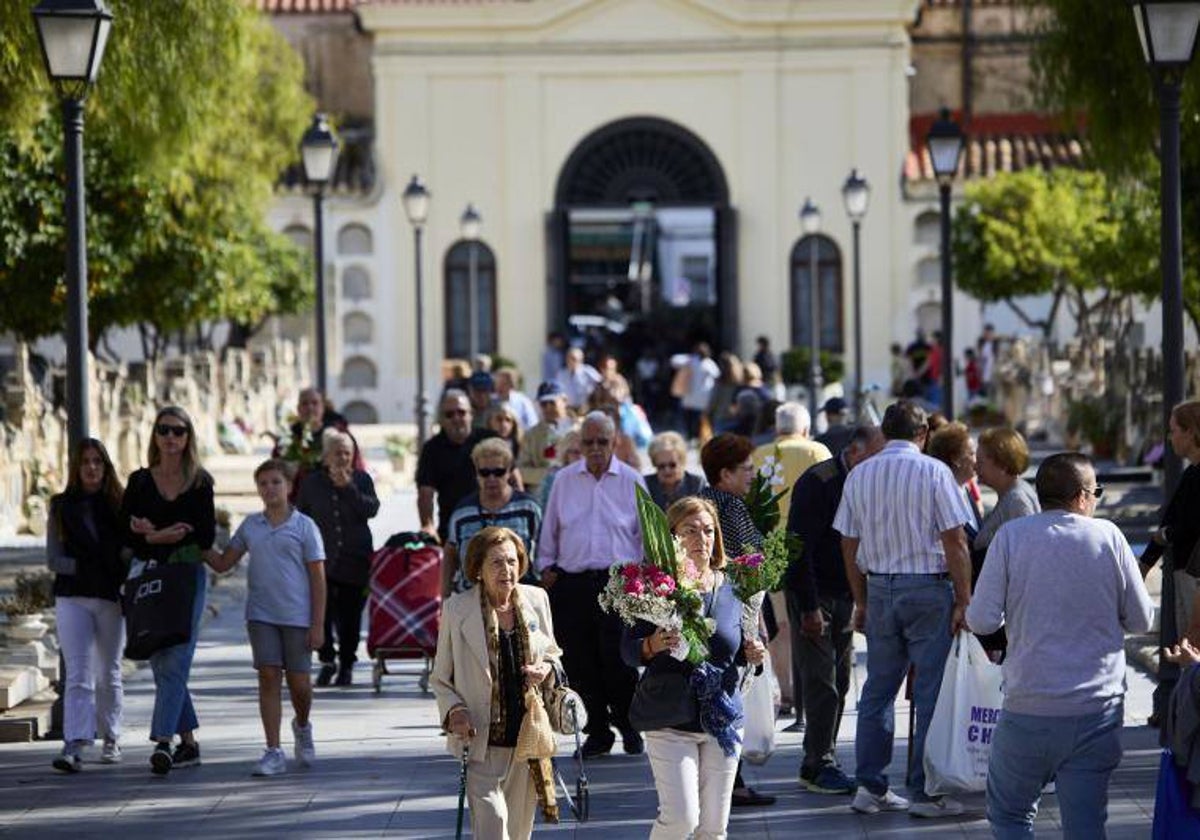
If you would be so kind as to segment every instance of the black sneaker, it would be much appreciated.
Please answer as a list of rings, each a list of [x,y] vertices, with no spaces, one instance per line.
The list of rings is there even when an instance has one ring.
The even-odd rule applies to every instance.
[[[621,734],[624,753],[631,755],[640,755],[644,753],[644,741],[642,737],[635,729],[622,730]]]
[[[326,687],[330,685],[337,670],[333,663],[322,663],[316,679],[316,685],[319,687]]]
[[[593,759],[607,754],[611,751],[615,741],[615,737],[610,733],[606,738],[602,735],[588,735],[581,747],[582,755],[583,759]]]
[[[190,744],[181,742],[175,749],[172,758],[173,766],[178,768],[196,766],[200,764],[200,752],[199,745],[195,743]]]
[[[150,762],[152,771],[155,775],[163,776],[167,775],[172,768],[174,763],[169,742],[159,742],[156,746],[150,758]]]
[[[352,685],[352,678],[353,664],[345,664],[340,667],[336,675],[335,685],[339,687],[347,687]]]

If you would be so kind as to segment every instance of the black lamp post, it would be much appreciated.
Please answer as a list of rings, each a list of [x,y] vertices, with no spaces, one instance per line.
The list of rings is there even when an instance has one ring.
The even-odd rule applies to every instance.
[[[811,198],[807,198],[799,213],[802,231],[810,240],[810,266],[809,270],[810,302],[810,356],[809,393],[810,413],[815,424],[818,406],[819,394],[823,384],[823,373],[820,360],[820,305],[818,235],[821,225],[821,216],[819,208],[812,202]]]
[[[861,273],[860,228],[868,208],[870,193],[869,183],[860,176],[857,169],[853,169],[841,189],[847,214],[852,222],[853,240],[853,270],[854,350],[855,364],[854,369],[855,381],[858,397],[855,401],[856,412],[860,414],[862,399],[865,389],[863,377],[862,315],[861,302]]]
[[[965,137],[959,125],[951,119],[949,110],[942,107],[938,121],[934,122],[927,136],[927,144],[934,172],[939,186],[941,231],[940,240],[941,254],[942,362],[942,412],[950,419],[954,418],[953,296],[952,268],[950,248],[951,204],[951,190],[965,144]]]
[[[1146,63],[1155,79],[1160,110],[1161,189],[1161,257],[1163,280],[1162,298],[1163,406],[1163,429],[1167,427],[1172,409],[1184,398],[1185,370],[1183,332],[1180,155],[1180,105],[1183,76],[1195,53],[1200,17],[1200,3],[1183,0],[1157,0],[1131,3]],[[1160,720],[1165,722],[1166,704],[1178,678],[1178,668],[1163,657],[1160,650],[1175,644],[1179,634],[1174,609],[1175,594],[1174,571],[1176,559],[1169,549],[1163,557],[1160,621],[1159,683],[1155,690],[1154,709]],[[1178,483],[1182,467],[1179,456],[1168,446],[1164,454],[1164,499],[1170,500]]]
[[[64,160],[67,172],[65,215],[67,230],[66,282],[67,286],[67,328],[66,332],[68,441],[71,453],[88,433],[89,413],[87,362],[88,350],[88,325],[87,263],[83,150],[83,113],[86,96],[98,73],[112,25],[112,15],[102,0],[42,0],[32,11],[47,72],[61,99],[64,127]]]
[[[468,360],[473,366],[478,350],[478,323],[477,304],[478,242],[481,232],[482,220],[481,216],[473,204],[469,202],[460,219],[460,230],[462,238],[469,243],[469,264],[467,297],[468,311]]]
[[[428,213],[430,194],[419,176],[413,175],[402,196],[404,210],[414,232],[414,248],[416,303],[416,346],[417,390],[415,404],[418,428],[418,446],[422,446],[427,439],[427,411],[425,389],[423,293],[422,282],[422,236]]]
[[[312,123],[302,137],[300,147],[306,180],[312,189],[314,205],[314,236],[313,241],[315,264],[316,306],[316,385],[323,395],[327,395],[327,341],[323,246],[323,208],[324,190],[333,173],[338,149],[338,142],[330,128],[324,114],[319,112],[314,115]]]

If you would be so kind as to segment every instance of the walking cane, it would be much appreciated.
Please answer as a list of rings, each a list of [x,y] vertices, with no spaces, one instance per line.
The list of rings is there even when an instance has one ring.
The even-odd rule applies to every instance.
[[[460,840],[463,836],[463,826],[464,810],[467,781],[467,774],[470,743],[468,742],[463,745],[460,775],[457,815],[456,840]]]

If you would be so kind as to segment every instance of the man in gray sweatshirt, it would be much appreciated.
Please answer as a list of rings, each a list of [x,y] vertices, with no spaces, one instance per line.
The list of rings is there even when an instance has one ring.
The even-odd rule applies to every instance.
[[[996,838],[1030,838],[1043,785],[1055,778],[1065,838],[1104,838],[1109,777],[1120,761],[1125,681],[1124,632],[1148,632],[1153,609],[1133,553],[1119,529],[1109,521],[1092,518],[1101,493],[1091,461],[1078,453],[1059,453],[1045,460],[1036,474],[1036,490],[1044,512],[1012,520],[1001,527],[991,545],[965,619],[975,633],[990,633],[1005,625],[1010,643],[1004,666],[1004,707],[993,733],[987,788],[987,815]]]

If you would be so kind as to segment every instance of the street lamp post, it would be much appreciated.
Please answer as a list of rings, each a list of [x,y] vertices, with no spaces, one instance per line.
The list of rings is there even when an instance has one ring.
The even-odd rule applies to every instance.
[[[477,305],[478,241],[480,237],[482,221],[481,216],[473,204],[469,202],[460,219],[461,237],[469,243],[469,263],[467,296],[469,333],[468,340],[468,359],[473,366],[478,350],[478,322]]]
[[[820,359],[820,306],[818,235],[821,225],[821,216],[819,208],[812,202],[811,198],[807,198],[799,213],[802,230],[810,241],[810,261],[809,276],[810,298],[810,356],[809,395],[810,411],[814,424],[819,406],[819,394],[823,384],[823,374]]]
[[[402,197],[404,210],[414,232],[414,251],[416,306],[416,358],[417,390],[415,405],[418,428],[418,448],[427,440],[427,412],[425,387],[424,337],[423,287],[422,278],[422,236],[428,213],[430,194],[420,177],[414,174],[407,185]]]
[[[325,187],[332,176],[338,150],[338,142],[330,128],[324,114],[319,112],[314,114],[313,121],[302,137],[300,147],[306,179],[313,191],[314,211],[314,236],[313,241],[315,265],[316,317],[316,385],[323,395],[327,394],[327,339],[324,270],[323,202]]]
[[[862,320],[861,295],[861,271],[860,228],[869,204],[870,189],[866,179],[860,176],[857,169],[853,169],[842,187],[842,192],[846,211],[852,223],[853,239],[853,282],[854,338],[854,381],[858,396],[855,401],[856,413],[861,414],[863,396],[865,392],[863,373]]]
[[[1180,101],[1184,72],[1194,57],[1200,20],[1200,2],[1180,0],[1131,3],[1145,60],[1155,79],[1160,111],[1161,189],[1161,236],[1163,345],[1163,429],[1169,423],[1171,411],[1184,397],[1185,370],[1183,332],[1180,154]],[[1176,643],[1179,632],[1173,607],[1175,596],[1174,567],[1177,559],[1169,549],[1164,555],[1161,594],[1159,680],[1154,697],[1154,709],[1160,720],[1165,723],[1167,702],[1178,679],[1178,667],[1166,660],[1161,651]],[[1168,446],[1164,454],[1164,499],[1169,501],[1177,486],[1182,468],[1179,456]]]
[[[64,161],[67,170],[65,212],[67,231],[66,283],[67,287],[67,328],[66,332],[68,437],[69,451],[74,453],[79,442],[89,434],[89,407],[87,366],[88,344],[88,315],[86,226],[85,219],[85,181],[83,159],[83,124],[84,102],[100,68],[113,19],[103,0],[42,0],[32,11],[47,72],[60,97],[64,124]]]
[[[965,137],[959,125],[951,119],[949,110],[942,107],[938,121],[934,122],[927,136],[927,144],[934,172],[939,186],[940,206],[941,289],[942,331],[941,349],[942,411],[947,418],[954,419],[953,288],[950,246],[951,215],[951,191],[953,180],[957,172],[965,143]]]

